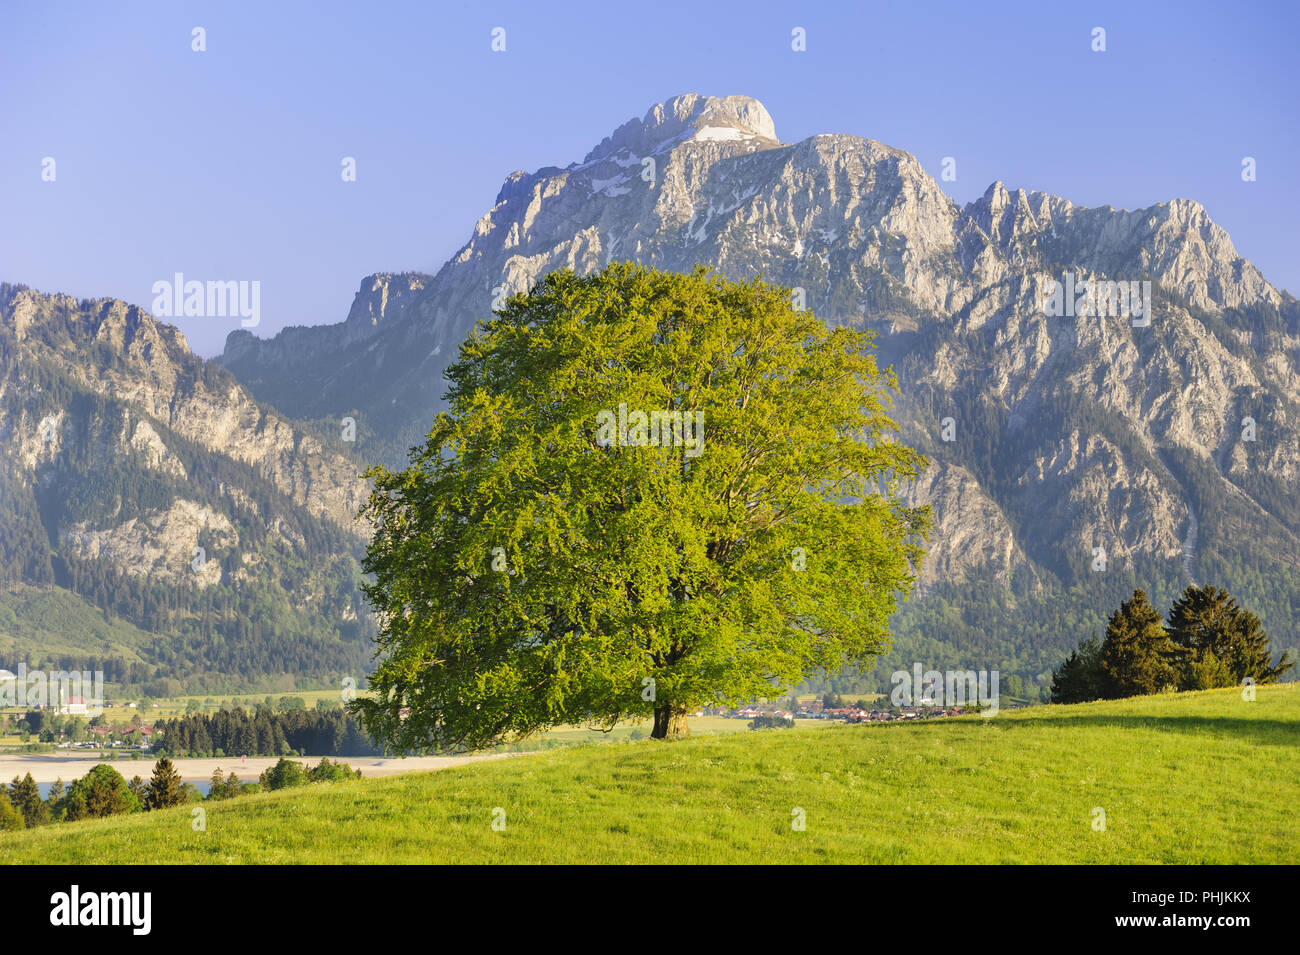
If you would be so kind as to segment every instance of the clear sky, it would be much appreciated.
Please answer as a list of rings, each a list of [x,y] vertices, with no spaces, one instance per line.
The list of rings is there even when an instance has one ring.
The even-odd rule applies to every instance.
[[[957,159],[957,181],[940,183],[960,203],[981,195],[992,181],[1053,192],[1080,204],[1134,208],[1177,197],[1198,199],[1270,281],[1300,295],[1300,58],[1295,49],[1300,3],[869,3],[673,2],[623,3],[66,3],[8,2],[0,10],[0,279],[82,297],[114,296],[149,308],[153,283],[181,271],[188,279],[260,281],[263,336],[285,325],[341,321],[361,278],[375,271],[436,270],[467,238],[509,172],[577,161],[617,125],[680,92],[751,95],[766,104],[785,142],[831,131],[865,136],[911,151],[937,179],[945,155]],[[197,352],[215,354],[238,318],[177,319]],[[342,157],[356,158],[357,181],[341,181]],[[1257,181],[1240,178],[1244,156],[1256,158]],[[1092,29],[1106,28],[1106,52],[1092,52]],[[206,30],[206,52],[191,50],[193,27]],[[505,52],[492,52],[492,29],[505,27]],[[806,30],[806,52],[791,50],[793,28]],[[55,181],[42,180],[44,158],[55,158]]]

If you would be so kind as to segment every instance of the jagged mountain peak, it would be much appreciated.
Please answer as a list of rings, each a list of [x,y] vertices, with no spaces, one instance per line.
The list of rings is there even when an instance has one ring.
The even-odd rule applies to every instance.
[[[375,273],[362,279],[345,323],[351,342],[367,337],[394,314],[403,308],[427,286],[432,277],[424,273],[412,272],[395,273]]]
[[[110,298],[79,300],[62,293],[45,294],[27,287],[10,285],[0,297],[0,324],[12,327],[17,341],[21,342],[36,335],[55,347],[74,348],[91,341],[104,344],[127,360],[150,362],[165,355],[168,361],[180,361],[192,355],[184,334],[176,327],[156,319],[139,306]]]
[[[220,360],[269,399],[303,418],[367,407],[387,418],[405,415],[408,435],[418,433],[442,393],[441,373],[472,324],[487,317],[500,294],[527,290],[549,270],[566,266],[584,274],[619,258],[675,270],[708,262],[730,277],[749,278],[760,272],[771,281],[803,289],[809,306],[825,319],[901,331],[936,322],[977,330],[1007,305],[1007,295],[1036,297],[1038,286],[1064,268],[1121,278],[1152,278],[1211,311],[1277,297],[1197,203],[1179,200],[1136,212],[1078,206],[1052,194],[994,183],[975,201],[959,207],[910,152],[854,135],[828,132],[783,145],[765,106],[748,96],[707,97],[691,92],[657,104],[607,137],[579,163],[511,173],[463,247],[427,282],[422,277],[394,295],[392,281],[368,277],[342,326],[286,330],[269,342],[237,330]],[[298,374],[310,376],[310,391],[296,382]]]
[[[912,499],[935,506],[935,529],[921,584],[936,591],[988,580],[1028,598],[1040,587],[1096,587],[1103,579],[1091,566],[1098,548],[1124,573],[1159,575],[1170,585],[1227,565],[1264,582],[1300,566],[1300,512],[1293,500],[1300,459],[1300,305],[1268,284],[1197,201],[1180,198],[1134,210],[1078,205],[1046,192],[993,182],[979,198],[959,206],[909,152],[844,132],[780,143],[768,111],[754,98],[686,95],[667,100],[614,131],[579,163],[511,174],[462,247],[435,274],[377,273],[362,280],[345,322],[288,329],[267,340],[237,329],[220,360],[253,394],[297,419],[355,423],[359,457],[399,464],[442,406],[445,371],[471,327],[556,268],[587,274],[622,259],[680,272],[705,263],[731,279],[762,278],[787,288],[824,322],[869,327],[903,386],[897,404],[900,433],[933,461]],[[116,375],[99,388],[127,394],[152,420],[199,444],[219,439],[318,514],[341,512],[343,479],[300,462],[289,425],[265,418],[284,438],[263,439],[262,408],[205,389],[188,401],[190,389],[168,387],[163,361],[158,376]],[[1143,316],[1049,307],[1055,288],[1099,278],[1153,287],[1134,299]],[[21,421],[33,461],[42,460],[44,406]],[[1265,540],[1270,558],[1258,562],[1239,542]],[[1296,589],[1277,589],[1276,614],[1288,612]],[[0,311],[24,292],[0,284]],[[81,318],[86,344],[97,314]],[[147,434],[130,440],[148,452],[154,444]]]
[[[708,97],[695,93],[687,93],[652,106],[641,120],[629,120],[592,150],[583,160],[583,165],[625,153],[643,157],[663,152],[685,142],[744,142],[764,148],[780,145],[772,118],[761,102],[751,97],[739,95]]]
[[[0,431],[13,440],[1,452],[17,453],[29,468],[51,460],[58,445],[41,432],[42,420],[68,413],[73,392],[123,408],[137,417],[150,420],[200,449],[252,467],[279,492],[314,515],[356,534],[353,518],[364,497],[365,486],[341,441],[328,449],[296,423],[260,405],[233,377],[210,367],[190,351],[180,331],[137,306],[115,299],[78,300],[63,294],[44,294],[26,287],[11,295],[0,294],[0,327],[13,330],[12,364],[0,363],[0,396],[11,391],[19,404],[0,411]]]

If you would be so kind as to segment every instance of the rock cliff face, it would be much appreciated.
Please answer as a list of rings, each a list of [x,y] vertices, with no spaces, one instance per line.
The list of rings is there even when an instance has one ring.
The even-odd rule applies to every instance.
[[[140,309],[115,300],[79,302],[61,294],[45,296],[30,290],[16,290],[0,295],[3,322],[14,331],[15,375],[2,382],[6,392],[34,386],[25,370],[40,366],[53,372],[65,386],[117,402],[130,411],[128,429],[117,435],[101,434],[99,450],[108,455],[143,455],[149,466],[185,476],[154,427],[155,423],[209,452],[247,465],[295,503],[314,515],[348,528],[366,493],[355,463],[346,457],[341,442],[330,448],[315,436],[261,405],[231,376],[209,367],[190,352],[183,336],[176,328],[157,321]],[[57,461],[65,440],[66,408],[51,409],[38,421],[21,401],[14,417],[0,420],[9,447],[26,466]],[[55,426],[41,430],[47,419]]]
[[[784,144],[767,109],[749,97],[686,95],[658,104],[605,137],[579,163],[510,174],[463,246],[435,275],[380,274],[364,278],[344,322],[285,330],[270,340],[234,331],[218,366],[195,359],[176,330],[119,301],[81,301],[0,285],[0,573],[30,581],[56,580],[176,638],[153,656],[160,666],[237,670],[240,653],[269,673],[309,658],[320,674],[356,669],[365,649],[355,561],[365,532],[350,519],[364,498],[359,461],[401,462],[441,407],[445,370],[468,331],[504,300],[558,267],[586,273],[619,259],[682,272],[705,264],[736,280],[762,275],[826,321],[869,329],[903,385],[896,412],[904,438],[930,455],[932,468],[908,493],[934,508],[935,524],[919,600],[898,617],[899,643],[931,664],[989,665],[1039,678],[1134,584],[1162,599],[1192,579],[1226,584],[1263,616],[1278,648],[1299,643],[1293,609],[1300,599],[1300,309],[1293,297],[1272,287],[1196,202],[1182,198],[1137,210],[1079,207],[1060,197],[992,184],[979,200],[957,206],[910,153],[853,135],[830,134]]]

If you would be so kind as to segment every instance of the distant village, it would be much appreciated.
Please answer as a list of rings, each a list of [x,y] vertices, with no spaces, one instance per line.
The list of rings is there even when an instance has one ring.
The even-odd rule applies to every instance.
[[[142,716],[143,709],[134,702],[105,701],[104,707],[90,706],[83,698],[74,696],[61,704],[32,707],[25,712],[0,714],[0,735],[21,734],[21,741],[51,745],[56,749],[131,749],[148,751],[152,746],[156,726]],[[118,709],[123,715],[115,722],[105,710]]]

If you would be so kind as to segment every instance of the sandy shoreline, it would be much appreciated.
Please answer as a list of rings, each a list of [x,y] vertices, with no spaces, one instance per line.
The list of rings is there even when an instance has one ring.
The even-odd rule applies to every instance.
[[[0,754],[0,783],[6,783],[16,775],[21,777],[30,772],[37,783],[51,782],[60,777],[65,783],[82,776],[97,763],[106,762],[128,779],[137,774],[146,779],[151,775],[155,758],[106,760],[92,754]],[[407,772],[438,770],[489,759],[506,758],[515,754],[488,754],[469,756],[388,758],[372,757],[330,757],[331,761],[342,761],[361,771],[364,777],[389,776]],[[278,757],[258,757],[245,758],[177,758],[172,761],[183,779],[190,782],[208,781],[218,766],[225,774],[233,770],[242,781],[256,781],[262,771],[274,765]],[[321,757],[289,757],[308,765],[318,764]]]

